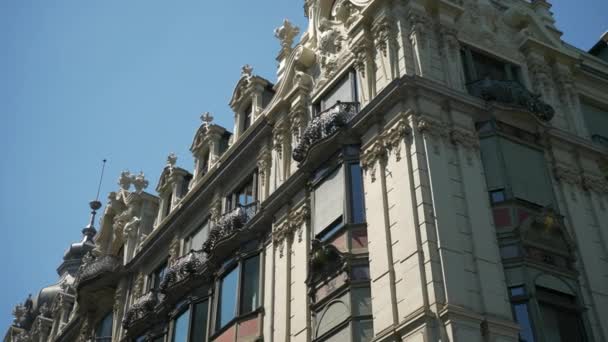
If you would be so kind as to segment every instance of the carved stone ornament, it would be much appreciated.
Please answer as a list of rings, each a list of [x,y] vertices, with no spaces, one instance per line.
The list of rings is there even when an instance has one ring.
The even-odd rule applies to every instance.
[[[275,247],[279,248],[279,252],[280,258],[284,256],[283,250],[286,240],[293,241],[294,235],[297,231],[298,237],[298,242],[302,242],[303,227],[308,221],[310,217],[310,207],[305,203],[304,205],[295,210],[290,211],[282,224],[276,227],[272,234]]]
[[[341,29],[341,23],[324,18],[319,22],[319,31],[318,46],[319,58],[323,79],[327,79],[331,78],[338,68],[338,55],[342,50],[342,46],[345,39]]]
[[[417,121],[417,130],[421,133],[425,135],[429,135],[438,138],[446,138],[449,134],[449,130],[446,124],[442,122],[435,120],[427,118],[419,118]]]
[[[372,27],[372,32],[377,49],[382,52],[383,56],[387,56],[389,44],[394,35],[393,19],[387,16],[384,16],[379,20],[374,23]]]
[[[360,9],[356,6],[349,0],[338,0],[333,4],[332,14],[334,17],[344,24],[345,27],[348,28],[361,17],[360,13]]]
[[[299,34],[300,30],[298,27],[293,25],[289,20],[285,19],[281,27],[275,29],[274,34],[277,39],[279,39],[281,46],[281,53],[287,52],[291,51],[293,42],[295,37]]]
[[[361,163],[362,167],[365,172],[370,174],[371,179],[372,183],[376,181],[376,173],[378,164],[386,162],[387,152],[386,146],[384,140],[380,137],[370,148],[366,149],[361,158]]]
[[[582,184],[582,180],[579,172],[572,168],[560,165],[556,165],[554,168],[554,175],[556,180],[577,186]]]
[[[394,153],[397,161],[401,161],[401,147],[405,139],[411,138],[412,134],[412,130],[405,118],[403,118],[392,128],[387,131],[382,137],[385,143],[388,152]]]
[[[354,62],[353,67],[360,73],[362,77],[366,77],[366,67],[372,56],[370,46],[372,45],[368,39],[363,39],[358,42],[354,44],[350,49],[352,54],[354,58]]]
[[[252,67],[248,64],[246,64],[242,67],[241,72],[241,77],[245,77],[249,78],[252,77],[253,71],[253,67]]]
[[[180,240],[176,237],[174,237],[171,242],[169,248],[169,254],[170,262],[178,258],[180,253]]]
[[[284,121],[286,120],[282,120],[277,123],[273,129],[273,149],[282,155],[284,145],[288,142],[288,131],[286,125],[288,124]]]
[[[410,25],[410,39],[413,44],[418,46],[422,49],[426,48],[426,43],[427,37],[429,33],[430,19],[426,13],[410,12],[408,18]]]
[[[149,186],[148,182],[145,178],[144,172],[141,172],[137,175],[133,175],[127,170],[121,172],[118,183],[121,189],[128,192],[132,184],[133,185],[137,193],[140,193]]]
[[[608,193],[608,182],[602,177],[591,175],[583,175],[582,180],[582,184],[584,189],[588,191],[592,191],[600,194],[604,194]]]
[[[480,148],[479,138],[476,133],[470,131],[459,129],[453,129],[450,134],[451,140],[454,145],[458,145],[463,147],[467,149],[476,150]]]
[[[32,337],[30,335],[27,331],[23,331],[13,337],[13,342],[30,342],[32,341]]]

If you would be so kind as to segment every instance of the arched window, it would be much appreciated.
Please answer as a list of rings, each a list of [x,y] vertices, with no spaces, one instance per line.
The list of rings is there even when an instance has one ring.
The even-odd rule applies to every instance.
[[[113,312],[109,312],[98,324],[95,331],[95,341],[110,342],[112,341],[113,315]]]

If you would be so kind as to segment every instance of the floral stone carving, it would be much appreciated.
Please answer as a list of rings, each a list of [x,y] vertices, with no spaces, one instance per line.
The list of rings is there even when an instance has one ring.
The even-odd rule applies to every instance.
[[[358,103],[352,102],[339,102],[334,105],[313,119],[306,128],[299,142],[293,151],[292,156],[295,161],[302,162],[306,157],[310,148],[315,144],[324,139],[334,134],[341,128],[345,127],[348,123],[356,114],[358,110]]]

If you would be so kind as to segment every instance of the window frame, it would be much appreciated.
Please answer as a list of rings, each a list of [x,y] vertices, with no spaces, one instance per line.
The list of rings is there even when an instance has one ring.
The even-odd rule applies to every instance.
[[[490,205],[500,205],[507,202],[514,201],[522,202],[537,208],[549,206],[557,207],[557,199],[546,155],[545,147],[539,142],[538,135],[495,119],[477,122],[476,127],[480,144],[484,143],[482,139],[497,138],[497,155],[500,165],[500,169],[504,172],[503,177],[504,184],[498,188],[493,188],[486,186],[487,196]],[[503,144],[501,140],[533,150],[541,154],[544,167],[543,168],[547,181],[549,196],[552,202],[548,204],[543,204],[534,202],[529,199],[522,198],[515,196],[513,181],[507,173],[507,162],[505,155]],[[492,199],[492,193],[502,192],[503,196],[503,200],[497,202]],[[487,172],[484,163],[484,159],[482,154],[481,159],[484,174]],[[487,174],[485,179],[487,183]],[[483,125],[483,132],[481,130]]]
[[[503,58],[505,57],[498,56],[488,51],[469,45],[463,44],[460,49],[465,83],[465,86],[478,82],[484,79],[478,73],[475,55],[480,57],[489,59],[493,62],[502,63],[505,75],[505,79],[495,81],[513,81],[523,85],[522,67],[519,63]]]
[[[158,291],[161,284],[163,280],[169,266],[168,263],[168,258],[164,258],[147,276],[147,283],[146,285],[148,292],[153,291]],[[158,271],[158,283],[155,281],[157,277],[157,273]]]
[[[97,323],[95,327],[94,337],[93,340],[96,341],[106,342],[107,341],[111,342],[112,340],[114,328],[114,312],[110,310],[109,312],[108,312],[104,315],[102,317]],[[98,336],[99,334],[99,330],[102,330],[103,326],[104,323],[107,318],[109,318],[110,326],[110,335],[108,336]]]
[[[206,215],[200,224],[199,224],[184,237],[183,242],[182,251],[182,255],[186,255],[188,253],[193,250],[198,251],[201,249],[193,249],[192,244],[193,238],[206,226],[208,226],[207,236],[206,236],[204,241],[208,240],[209,233],[211,229],[211,219],[210,215]]]
[[[342,215],[329,225],[317,232],[313,229],[311,229],[312,238],[324,241],[329,241],[338,236],[344,230],[348,231],[347,237],[349,250],[352,249],[351,242],[352,237],[350,231],[359,227],[367,227],[367,223],[365,197],[365,190],[359,152],[359,146],[353,145],[347,145],[337,158],[330,158],[331,162],[318,168],[311,183],[313,189],[311,199],[311,208],[315,209],[316,195],[316,189],[325,182],[326,179],[340,168],[343,170],[343,182],[344,196],[342,206]],[[358,165],[361,172],[361,203],[363,212],[362,216],[363,222],[355,222],[353,215],[354,211],[353,206],[354,195],[351,186],[354,179],[351,170],[353,164]],[[311,215],[311,226],[315,228],[314,215]],[[352,151],[353,147],[357,152]]]
[[[343,73],[334,79],[323,92],[318,94],[313,101],[312,110],[313,117],[317,116],[324,111],[332,107],[335,103],[328,106],[325,102],[328,96],[328,95],[332,94],[335,90],[339,88],[343,81],[350,83],[350,93],[351,101],[347,102],[359,102],[359,96],[357,74],[356,70],[353,68],[349,68]]]
[[[224,213],[228,213],[235,209],[239,207],[245,207],[259,202],[258,186],[259,180],[259,172],[256,167],[251,173],[238,183],[238,185],[233,187],[231,191],[229,191],[224,200]],[[239,196],[242,190],[249,185],[251,183],[252,191],[252,199],[251,203],[243,204],[239,203]]]
[[[210,320],[213,329],[211,334],[209,334],[209,339],[212,340],[231,328],[237,323],[254,316],[258,315],[263,309],[263,301],[262,296],[263,292],[264,262],[264,254],[259,246],[254,249],[237,255],[237,256],[228,260],[221,266],[215,281],[214,288],[215,293],[213,303],[213,316]],[[244,276],[244,262],[253,258],[258,258],[258,277],[257,281],[258,291],[258,296],[257,303],[254,309],[248,312],[242,312],[242,307]],[[220,325],[219,316],[221,312],[220,306],[221,304],[221,281],[235,269],[238,269],[236,290],[235,311],[234,317],[223,325]]]
[[[199,304],[207,301],[207,318],[204,338],[204,342],[213,341],[210,334],[213,297],[208,292],[203,295],[190,297],[180,303],[177,304],[173,312],[170,313],[170,322],[169,324],[170,328],[167,334],[165,334],[168,342],[175,342],[176,322],[179,317],[188,310],[188,324],[186,334],[186,338],[188,342],[192,342],[192,337],[194,325],[195,313],[195,307]]]

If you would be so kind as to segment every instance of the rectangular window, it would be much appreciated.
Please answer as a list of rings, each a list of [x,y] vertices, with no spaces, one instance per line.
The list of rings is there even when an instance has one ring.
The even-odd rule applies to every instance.
[[[243,125],[242,132],[243,132],[251,126],[252,120],[252,106],[253,105],[249,104],[243,113]]]
[[[543,151],[496,135],[482,138],[480,140],[480,147],[485,176],[490,197],[492,203],[499,203],[511,198],[516,198],[542,206],[551,206],[554,202],[553,190],[546,164]]]
[[[244,261],[243,266],[241,293],[240,308],[240,314],[245,314],[257,309],[259,304],[259,281],[260,263],[259,256],[255,256]]]
[[[603,109],[598,106],[591,104],[587,102],[581,102],[581,107],[586,124],[590,135],[593,142],[604,147],[608,147],[608,109]]]
[[[176,318],[174,322],[173,331],[172,342],[188,342],[188,333],[190,317],[190,310],[188,309],[182,313]]]
[[[235,209],[239,206],[243,207],[248,206],[256,202],[257,200],[256,186],[257,182],[257,170],[251,174],[251,175],[247,177],[244,183],[238,187],[231,193],[226,196],[226,212],[231,211]]]
[[[487,79],[501,81],[519,81],[519,68],[513,64],[499,59],[479,51],[464,46],[461,52],[465,74],[465,79],[468,84]]]
[[[548,289],[537,287],[537,294],[543,323],[542,332],[547,341],[563,342],[572,341],[584,341],[586,340],[579,313],[577,307],[575,297],[567,294]]]
[[[170,213],[171,212],[172,200],[172,192],[169,192],[168,197],[167,195],[166,200],[164,206],[164,216],[162,217],[167,217]]]
[[[358,162],[356,163],[350,163],[349,166],[350,194],[350,209],[351,223],[365,223],[365,215],[364,196],[363,189],[362,170]]]
[[[521,342],[535,342],[532,324],[529,313],[528,308],[528,298],[526,295],[525,287],[521,286],[513,287],[509,289],[514,317],[516,321],[520,327],[519,337]]]
[[[220,282],[219,293],[219,298],[216,322],[216,329],[218,330],[222,328],[236,317],[238,285],[239,267],[236,267],[223,277]]]
[[[190,338],[190,342],[207,342],[207,332],[208,310],[208,300],[207,300],[194,304],[193,319],[191,329]]]
[[[330,230],[343,224],[344,200],[345,191],[344,186],[344,172],[342,167],[339,167],[326,176],[322,183],[317,186],[314,191],[314,214],[313,218],[315,234],[319,234],[325,230]]]
[[[149,282],[148,286],[149,290],[158,290],[160,285],[160,284],[164,278],[165,272],[166,274],[167,262],[165,261],[159,266],[148,276]]]
[[[204,243],[207,239],[209,232],[209,221],[205,219],[205,222],[193,233],[185,239],[184,243],[184,247],[183,254],[185,254],[192,250],[196,251],[201,250]]]
[[[334,85],[332,89],[328,91],[321,101],[320,104],[320,110],[323,111],[333,106],[338,102],[357,102],[356,78],[354,72],[350,71],[345,75]]]

